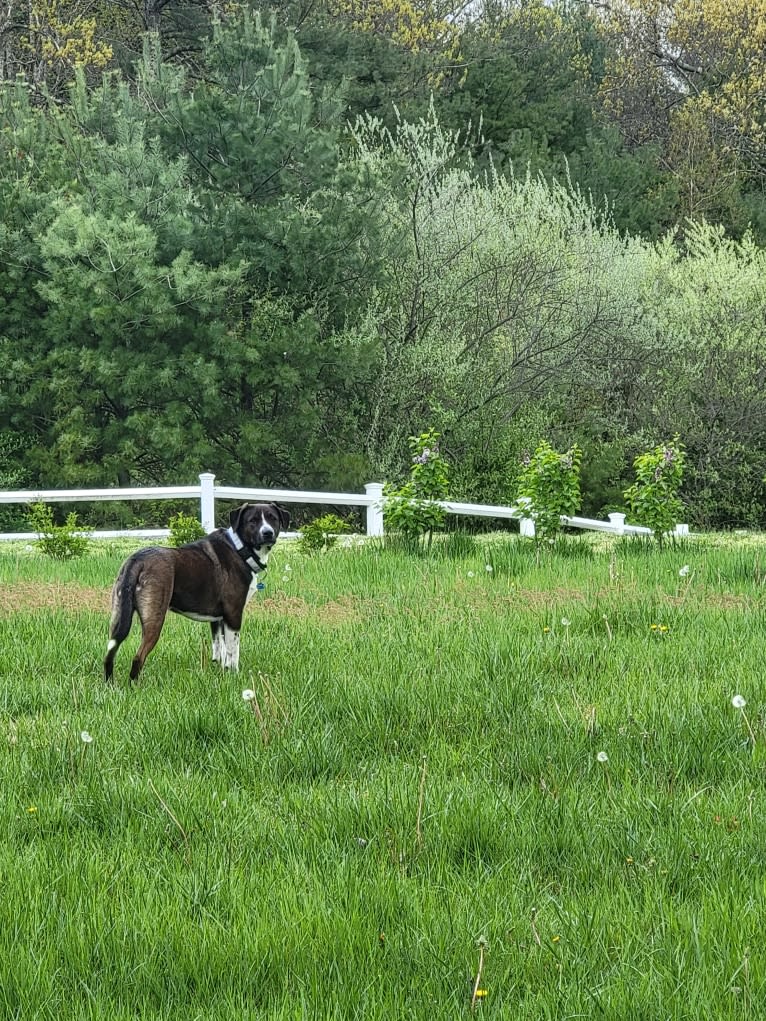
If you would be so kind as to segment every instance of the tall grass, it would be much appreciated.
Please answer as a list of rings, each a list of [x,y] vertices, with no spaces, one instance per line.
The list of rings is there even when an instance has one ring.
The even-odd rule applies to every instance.
[[[209,663],[207,628],[172,616],[137,686],[126,680],[137,633],[120,649],[113,687],[102,682],[109,588],[124,549],[57,566],[22,548],[0,551],[0,840],[0,1017],[219,1019],[506,1017],[639,1019],[760,1016],[764,996],[766,705],[763,693],[764,561],[759,548],[698,542],[660,552],[627,542],[566,542],[540,555],[509,538],[448,541],[427,559],[369,545],[304,559],[287,543],[274,553],[266,590],[247,610],[239,674],[222,674]],[[488,943],[476,998],[479,940]],[[730,704],[737,692],[748,702],[741,711]]]

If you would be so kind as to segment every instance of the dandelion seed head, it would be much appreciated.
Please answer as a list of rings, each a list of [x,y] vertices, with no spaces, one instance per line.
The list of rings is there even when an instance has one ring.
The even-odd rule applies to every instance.
[[[84,730],[80,734],[80,738],[82,742],[87,745],[93,742],[93,738],[88,731]]]
[[[493,572],[493,568],[491,564],[487,564],[486,566],[485,564],[485,570],[488,574]]]
[[[571,623],[570,619],[563,617],[565,618],[561,618],[561,625],[565,627],[569,627]]]
[[[245,701],[252,701],[255,697],[255,692],[251,689],[244,689],[242,692],[242,699]]]
[[[732,697],[731,702],[732,706],[736,709],[743,709],[747,704],[745,699],[741,694],[736,694]]]
[[[468,571],[467,573],[467,577],[471,578],[474,577],[474,572],[472,571]]]
[[[690,571],[690,567],[688,564],[681,567],[678,572],[680,577],[687,577]]]
[[[607,752],[602,750],[597,753],[596,757],[598,762],[605,763],[609,761],[609,758]]]

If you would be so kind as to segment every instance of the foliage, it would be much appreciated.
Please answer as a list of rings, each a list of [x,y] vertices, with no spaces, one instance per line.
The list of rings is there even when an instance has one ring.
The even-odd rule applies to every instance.
[[[45,503],[36,503],[31,505],[28,517],[29,525],[41,537],[34,543],[45,555],[55,560],[67,560],[81,557],[88,552],[90,541],[88,537],[80,532],[75,512],[68,513],[64,524],[60,525],[55,524],[52,508]]]
[[[635,482],[625,493],[625,499],[636,522],[652,529],[655,538],[662,544],[664,535],[675,527],[683,511],[683,505],[678,495],[683,479],[685,456],[684,449],[677,436],[672,442],[659,445],[637,457],[633,463],[636,476]]]
[[[511,414],[495,417],[478,415],[472,420],[451,418],[445,426],[449,430],[450,448],[457,453],[452,459],[450,474],[452,492],[467,502],[508,505],[515,497],[524,454],[530,447],[530,438],[534,439],[533,446],[546,434],[555,416],[555,407],[549,399],[526,402]]]
[[[24,487],[27,476],[22,466],[24,453],[24,443],[22,437],[8,433],[0,433],[0,490],[18,490]],[[23,510],[17,505],[0,505],[0,531],[22,531],[26,524],[26,516]]]
[[[169,519],[170,534],[169,538],[170,546],[179,547],[187,543],[192,542],[204,537],[207,533],[198,519],[192,515],[187,515],[180,511]]]
[[[432,429],[408,439],[412,454],[409,480],[398,488],[388,485],[384,488],[384,509],[387,528],[412,541],[427,537],[427,544],[430,549],[434,532],[444,526],[445,511],[434,501],[442,501],[447,499],[449,484],[449,467],[439,448],[439,434]]]
[[[709,527],[753,525],[759,516],[753,509],[763,505],[762,465],[766,464],[766,375],[764,368],[766,333],[761,309],[766,298],[766,255],[750,235],[736,242],[719,227],[703,224],[688,226],[682,246],[667,239],[652,250],[639,300],[646,309],[640,346],[627,367],[633,377],[612,395],[629,394],[634,407],[620,412],[613,402],[609,412],[635,430],[633,453],[646,449],[647,441],[671,431],[683,436],[689,464],[684,477],[684,496],[692,520]]]
[[[113,47],[105,36],[108,19],[106,0],[94,0],[85,4],[74,0],[8,0],[0,14],[0,42],[3,46],[0,67],[3,80],[10,81],[17,77],[25,77],[30,84],[46,92],[63,96],[77,68],[95,80],[113,59]]]
[[[547,441],[542,441],[532,455],[525,456],[519,481],[518,496],[528,501],[529,516],[535,521],[535,538],[537,543],[554,538],[561,529],[561,515],[574,515],[581,502],[579,482],[581,451],[576,444],[563,454],[555,451]]]
[[[330,0],[330,10],[353,27],[356,31],[383,35],[390,38],[395,44],[416,52],[420,50],[436,50],[446,59],[458,59],[459,38],[456,23],[448,17],[450,12],[439,12],[437,3],[430,1],[415,3],[410,0]]]
[[[337,544],[339,536],[350,533],[351,527],[347,521],[335,514],[327,513],[301,526],[298,546],[301,551],[307,554],[326,552]]]
[[[765,217],[762,47],[764,2],[633,0],[608,7],[532,0],[470,4],[386,0],[282,2],[208,4],[190,0],[12,0],[0,14],[0,450],[13,450],[3,467],[12,485],[44,486],[170,483],[212,466],[222,481],[353,489],[372,478],[397,478],[412,434],[427,420],[449,447],[454,491],[482,502],[511,499],[521,445],[542,436],[584,449],[583,500],[593,514],[614,506],[627,486],[630,461],[658,435],[682,434],[690,462],[683,489],[691,521],[707,526],[766,525],[766,331],[763,326]]]
[[[581,22],[559,6],[533,2],[521,4],[488,5],[484,17],[468,21],[461,44],[465,58],[464,79],[437,102],[439,117],[446,125],[461,129],[481,111],[481,129],[472,140],[473,151],[485,166],[490,159],[495,167],[516,166],[521,171],[529,164],[534,172],[550,166],[553,152],[570,153],[581,147],[586,129],[593,121],[589,113],[591,64]],[[507,102],[511,94],[516,102]]]
[[[605,73],[601,86],[605,107],[633,143],[652,141],[661,145],[662,159],[679,183],[677,216],[724,221],[739,234],[748,227],[748,203],[742,196],[760,197],[759,219],[763,225],[762,189],[766,148],[766,120],[760,100],[766,86],[766,75],[760,56],[766,32],[766,3],[762,0],[632,0],[611,6],[603,20],[608,50]]]
[[[427,417],[445,428],[470,429],[473,423],[504,425],[520,408],[565,385],[581,360],[588,361],[620,345],[640,313],[623,281],[635,247],[621,237],[582,196],[542,180],[492,174],[481,180],[474,175],[471,156],[457,135],[442,128],[433,111],[428,121],[400,124],[394,133],[371,121],[358,124],[355,132],[361,159],[391,192],[388,207],[391,258],[380,267],[377,325],[383,342],[383,363],[372,393],[373,413],[367,442],[371,464],[387,473],[406,431]]]
[[[80,74],[69,107],[35,108],[22,87],[0,89],[0,203],[5,213],[0,241],[10,257],[0,265],[0,424],[28,434],[27,468],[49,484],[154,482],[213,463],[222,478],[256,474],[263,484],[304,480],[312,470],[349,472],[351,443],[327,444],[326,434],[342,434],[374,359],[368,336],[345,327],[346,313],[365,288],[336,287],[337,276],[358,275],[357,228],[371,229],[375,219],[354,200],[349,171],[338,184],[335,127],[319,128],[331,104],[314,114],[306,69],[293,41],[280,46],[257,20],[243,15],[242,23],[222,25],[206,55],[210,65],[207,84],[192,94],[181,71],[162,64],[156,49],[146,47],[140,90],[109,77],[94,91]],[[227,111],[226,151],[209,156],[225,115]],[[330,306],[323,291],[333,289],[349,295],[346,307]],[[368,475],[362,458],[352,467],[354,485]],[[269,139],[253,146],[248,139],[261,135]],[[258,101],[248,92],[257,79]]]

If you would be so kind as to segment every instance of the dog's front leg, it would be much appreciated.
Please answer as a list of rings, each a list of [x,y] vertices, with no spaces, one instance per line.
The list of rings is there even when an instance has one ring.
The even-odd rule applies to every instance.
[[[220,621],[211,621],[212,643],[212,656],[213,662],[223,662],[225,650],[224,635],[224,624]]]
[[[238,630],[233,630],[223,623],[222,627],[223,633],[223,648],[220,660],[223,668],[238,671],[239,667],[239,657],[240,635]]]

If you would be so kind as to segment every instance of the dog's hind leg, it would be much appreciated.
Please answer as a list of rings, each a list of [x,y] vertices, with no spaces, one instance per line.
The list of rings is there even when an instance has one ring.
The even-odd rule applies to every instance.
[[[142,640],[132,662],[130,674],[131,680],[136,680],[149,654],[157,643],[167,614],[173,589],[173,577],[154,578],[150,577],[137,585],[135,591],[135,602],[142,629]]]
[[[142,620],[142,641],[135,655],[131,665],[130,676],[131,680],[136,680],[144,664],[147,657],[157,643],[161,632],[164,619],[157,620],[153,619]]]

